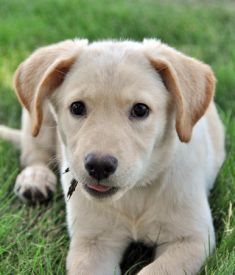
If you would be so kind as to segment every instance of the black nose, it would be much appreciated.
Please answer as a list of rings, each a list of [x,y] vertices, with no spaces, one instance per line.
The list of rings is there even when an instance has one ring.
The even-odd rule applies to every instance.
[[[89,175],[98,180],[101,180],[107,178],[112,174],[114,173],[118,165],[118,160],[114,157],[110,155],[99,157],[94,154],[88,154],[85,158],[85,167],[89,174]]]

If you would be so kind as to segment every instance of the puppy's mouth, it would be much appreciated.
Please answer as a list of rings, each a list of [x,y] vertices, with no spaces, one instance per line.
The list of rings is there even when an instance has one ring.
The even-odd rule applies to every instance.
[[[85,190],[91,195],[95,197],[102,198],[110,196],[114,194],[118,191],[118,188],[116,187],[108,186],[103,184],[97,183],[90,183],[92,184],[88,184],[84,185]]]

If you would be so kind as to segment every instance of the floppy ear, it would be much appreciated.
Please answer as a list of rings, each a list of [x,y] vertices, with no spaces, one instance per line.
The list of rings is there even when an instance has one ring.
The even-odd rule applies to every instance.
[[[182,142],[189,142],[191,138],[193,128],[196,123],[204,114],[213,98],[215,87],[215,78],[211,68],[207,65],[195,59],[188,57],[165,45],[159,42],[155,41],[155,49],[153,49],[153,42],[151,42],[151,50],[154,54],[150,55],[148,50],[148,57],[152,65],[158,72],[161,76],[167,89],[172,95],[174,99],[176,107],[176,128],[179,138]]]
[[[29,111],[32,121],[32,135],[37,136],[40,130],[43,118],[43,102],[53,91],[61,85],[64,80],[66,75],[76,60],[81,49],[87,42],[86,40],[74,41],[69,40],[53,45],[41,48],[34,53],[19,66],[15,74],[15,87],[18,98],[22,105]]]

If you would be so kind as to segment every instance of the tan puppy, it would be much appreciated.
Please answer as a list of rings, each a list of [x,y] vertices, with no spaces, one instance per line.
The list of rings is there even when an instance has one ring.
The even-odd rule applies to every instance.
[[[100,275],[120,274],[119,264],[123,253],[130,240],[140,240],[149,244],[154,243],[158,244],[154,261],[142,269],[138,274],[194,274],[199,271],[206,257],[215,246],[215,238],[210,209],[208,203],[208,193],[224,160],[224,131],[213,101],[215,82],[214,76],[209,66],[186,56],[156,40],[144,40],[143,43],[127,41],[120,42],[106,41],[89,44],[86,40],[70,40],[39,49],[20,65],[16,73],[15,82],[16,92],[20,101],[24,107],[23,114],[21,138],[22,157],[21,162],[24,168],[17,178],[15,189],[17,194],[24,200],[46,200],[50,192],[55,190],[56,178],[48,166],[54,151],[56,151],[61,169],[61,179],[66,200],[68,228],[71,239],[70,248],[67,259],[67,269],[69,274]],[[16,133],[1,127],[1,134],[16,142]],[[70,200],[67,196],[72,181],[74,192],[70,189]]]

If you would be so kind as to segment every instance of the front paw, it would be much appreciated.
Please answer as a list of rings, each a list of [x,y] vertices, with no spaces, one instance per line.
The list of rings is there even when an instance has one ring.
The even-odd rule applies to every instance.
[[[89,265],[88,267],[85,263],[86,261],[84,256],[82,260],[81,258],[81,254],[76,251],[70,250],[67,256],[66,265],[67,275],[95,275],[89,269]],[[91,266],[90,267],[91,269]]]
[[[163,267],[158,266],[157,268],[154,264],[150,264],[148,265],[142,269],[138,273],[138,275],[174,275],[174,273],[168,273],[170,272]]]
[[[121,275],[121,272],[119,267],[116,267],[115,269],[108,273],[105,271],[98,271],[94,265],[93,269],[85,267],[81,265],[77,266],[71,267],[67,269],[67,275]]]
[[[25,202],[31,202],[33,203],[47,201],[55,190],[57,178],[54,174],[49,168],[44,165],[34,165],[27,167],[22,171],[17,177],[14,190],[17,195]]]
[[[165,264],[159,264],[161,263],[155,264],[157,263],[152,263],[143,268],[138,274],[139,275],[180,275],[191,274],[193,273],[188,273],[182,269],[180,269],[176,267],[170,267],[168,263],[167,267]]]
[[[67,266],[66,264],[67,268],[66,267],[67,271],[67,275],[94,275],[94,273],[93,273],[86,267],[81,263],[80,264],[76,261],[68,263],[68,259],[67,261]]]
[[[87,269],[76,268],[74,269],[68,269],[67,271],[67,275],[93,275],[86,270]]]
[[[89,255],[85,252],[81,253],[71,252],[71,249],[67,257],[66,267],[68,275],[120,275],[121,271],[119,265],[116,266],[112,264],[110,264],[110,261],[98,260],[97,262],[97,254],[94,258],[90,255]],[[99,253],[98,250],[97,253]]]

